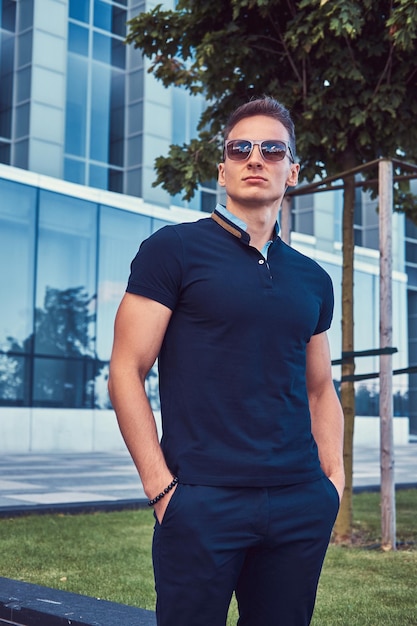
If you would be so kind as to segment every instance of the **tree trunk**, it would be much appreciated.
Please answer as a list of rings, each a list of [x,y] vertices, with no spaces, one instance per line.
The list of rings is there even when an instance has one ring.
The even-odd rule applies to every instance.
[[[343,544],[352,544],[352,498],[353,476],[353,443],[355,408],[355,397],[354,384],[352,380],[347,381],[343,380],[346,376],[353,376],[355,367],[354,357],[343,358],[342,367],[341,400],[345,420],[344,431],[344,463],[346,478],[346,483],[338,517],[335,524],[333,538],[336,543]],[[343,261],[342,284],[342,354],[348,352],[353,353],[354,349],[354,215],[355,197],[354,176],[343,177],[344,187],[343,216]],[[355,164],[352,157],[347,155],[343,165],[344,171],[351,169]]]

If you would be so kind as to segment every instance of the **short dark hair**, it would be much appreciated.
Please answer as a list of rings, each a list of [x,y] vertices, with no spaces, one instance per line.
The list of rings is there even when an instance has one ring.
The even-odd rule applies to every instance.
[[[265,96],[261,98],[253,99],[237,108],[230,116],[224,129],[224,139],[227,140],[228,136],[236,124],[243,119],[259,115],[270,117],[277,120],[287,129],[289,136],[289,141],[292,153],[295,157],[296,152],[295,141],[295,129],[293,121],[287,108],[270,96]]]

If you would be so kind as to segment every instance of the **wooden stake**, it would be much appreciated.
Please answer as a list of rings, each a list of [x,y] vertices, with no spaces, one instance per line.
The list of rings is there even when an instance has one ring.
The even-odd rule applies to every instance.
[[[392,354],[380,354],[380,456],[381,478],[381,514],[382,550],[396,550],[396,522],[394,466],[393,420],[392,365]],[[380,348],[392,347],[392,224],[393,200],[393,166],[391,160],[381,159],[379,163],[379,196],[380,260]]]

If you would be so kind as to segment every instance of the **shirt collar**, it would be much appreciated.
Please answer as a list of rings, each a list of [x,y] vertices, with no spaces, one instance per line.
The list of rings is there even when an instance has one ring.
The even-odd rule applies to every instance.
[[[237,217],[229,211],[227,209],[224,205],[217,204],[214,212],[211,217],[223,227],[249,245],[250,237],[247,232],[247,225],[244,221]],[[263,250],[267,251],[268,247],[274,240],[278,238],[279,232],[279,227],[277,221],[274,227],[273,238],[266,243]]]

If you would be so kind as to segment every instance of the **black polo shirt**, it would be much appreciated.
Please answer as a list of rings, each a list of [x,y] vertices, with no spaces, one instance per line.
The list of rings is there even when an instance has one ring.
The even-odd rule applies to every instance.
[[[182,483],[231,486],[272,486],[313,480],[321,476],[317,447],[312,435],[305,377],[306,346],[312,335],[329,329],[333,310],[333,291],[330,277],[316,262],[288,246],[277,236],[268,249],[267,259],[251,245],[249,234],[216,210],[212,216],[195,222],[164,227],[143,242],[132,264],[127,291],[158,301],[173,311],[159,357],[160,389],[163,435],[161,444],[169,467]]]

